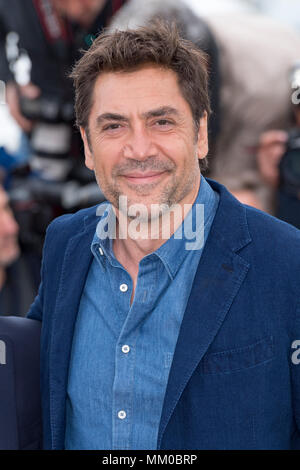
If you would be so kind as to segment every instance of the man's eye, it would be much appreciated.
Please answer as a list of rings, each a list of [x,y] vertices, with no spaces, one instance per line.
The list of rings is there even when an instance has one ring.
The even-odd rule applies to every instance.
[[[112,124],[107,125],[102,129],[105,130],[115,130],[120,128],[121,126],[120,124],[114,123]]]
[[[163,126],[169,125],[172,123],[169,120],[165,119],[161,119],[157,121],[156,120],[156,125]]]

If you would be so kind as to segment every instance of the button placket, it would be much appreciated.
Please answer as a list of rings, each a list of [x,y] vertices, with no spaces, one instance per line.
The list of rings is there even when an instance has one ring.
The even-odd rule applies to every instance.
[[[114,449],[128,449],[130,445],[130,437],[132,430],[132,414],[134,390],[134,368],[135,354],[134,346],[136,339],[136,333],[127,338],[125,333],[121,333],[119,337],[115,353],[116,357],[115,364],[115,376],[113,390],[113,439],[112,443]]]
[[[136,352],[135,345],[140,332],[137,328],[141,320],[145,318],[147,314],[146,311],[140,309],[141,305],[141,289],[145,289],[144,282],[139,282],[136,289],[137,303],[131,305],[127,311],[127,315],[118,339],[115,352],[115,373],[113,389],[113,434],[112,439],[113,449],[125,449],[130,447],[130,437],[132,433],[132,422],[133,410],[135,407],[134,399],[135,389],[134,390],[135,356]],[[119,295],[120,303],[128,301],[129,286],[131,286],[131,282],[121,282],[118,285],[120,291]],[[122,413],[120,418],[118,412],[126,412],[126,419]]]

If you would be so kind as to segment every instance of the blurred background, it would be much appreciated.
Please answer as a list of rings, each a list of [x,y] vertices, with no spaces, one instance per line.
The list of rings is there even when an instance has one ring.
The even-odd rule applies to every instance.
[[[43,243],[47,225],[57,216],[96,204],[104,199],[90,171],[84,167],[83,150],[79,134],[74,125],[73,90],[68,74],[83,49],[87,49],[104,27],[124,29],[145,24],[157,16],[178,23],[183,36],[191,40],[208,54],[210,77],[210,95],[213,113],[210,120],[209,143],[209,167],[205,175],[222,183],[242,202],[267,212],[299,228],[300,222],[300,0],[175,0],[43,0],[0,0],[0,315],[25,315],[38,290]]]

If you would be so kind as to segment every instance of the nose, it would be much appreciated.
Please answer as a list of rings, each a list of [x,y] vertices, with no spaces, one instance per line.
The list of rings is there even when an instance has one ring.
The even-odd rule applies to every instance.
[[[155,155],[156,153],[155,147],[153,141],[152,143],[151,137],[145,128],[139,127],[132,130],[125,145],[123,149],[123,154],[125,158],[140,160],[144,160],[151,156]]]

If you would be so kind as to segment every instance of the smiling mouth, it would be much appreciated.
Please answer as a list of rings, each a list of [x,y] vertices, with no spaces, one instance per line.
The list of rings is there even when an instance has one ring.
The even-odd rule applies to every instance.
[[[159,172],[149,172],[143,173],[133,172],[131,173],[126,175],[122,175],[125,179],[131,183],[136,184],[152,183],[153,182],[160,179],[160,178],[168,173],[167,171],[163,171]]]

